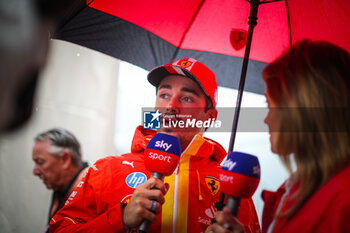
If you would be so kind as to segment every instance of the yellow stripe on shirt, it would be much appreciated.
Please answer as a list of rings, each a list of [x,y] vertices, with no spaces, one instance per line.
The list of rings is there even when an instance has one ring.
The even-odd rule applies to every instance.
[[[175,175],[173,174],[170,176],[166,176],[164,179],[164,183],[168,183],[169,185],[169,189],[167,193],[164,197],[165,198],[165,202],[162,207],[161,224],[161,232],[163,233],[167,233],[172,232],[173,211],[174,199],[174,185]]]
[[[193,140],[190,145],[187,149],[182,155],[180,160],[179,171],[179,175],[178,194],[179,192],[177,207],[177,216],[176,233],[183,233],[187,232],[188,209],[189,193],[189,176],[190,160],[191,156],[196,155],[198,151],[202,145],[205,141],[202,137],[196,136]]]

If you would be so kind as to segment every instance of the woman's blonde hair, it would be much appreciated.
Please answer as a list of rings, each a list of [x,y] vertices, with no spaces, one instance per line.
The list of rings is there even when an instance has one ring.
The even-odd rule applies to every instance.
[[[350,57],[348,52],[332,44],[325,42],[313,42],[305,40],[298,43],[276,60],[263,69],[263,76],[268,94],[279,108],[275,110],[279,115],[280,120],[277,152],[290,172],[293,182],[298,184],[298,189],[292,198],[295,198],[295,205],[280,216],[291,218],[302,206],[311,195],[333,175],[338,172],[350,163],[350,140],[349,136],[350,128]],[[297,169],[292,173],[292,155]]]

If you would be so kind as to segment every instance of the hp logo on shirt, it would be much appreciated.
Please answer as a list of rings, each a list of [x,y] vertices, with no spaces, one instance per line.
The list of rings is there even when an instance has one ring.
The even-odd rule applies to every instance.
[[[132,188],[136,188],[139,185],[145,182],[147,179],[146,175],[140,172],[136,172],[132,173],[127,176],[125,181],[128,186]]]

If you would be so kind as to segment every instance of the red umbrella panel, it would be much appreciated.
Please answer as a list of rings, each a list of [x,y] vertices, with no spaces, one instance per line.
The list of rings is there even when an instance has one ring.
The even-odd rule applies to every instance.
[[[172,1],[152,0],[147,1],[135,0],[126,1],[106,0],[88,0],[88,6],[99,11],[118,17],[141,27],[149,31],[175,46],[185,49],[204,51],[234,56],[243,57],[245,51],[232,47],[230,41],[231,31],[238,34],[237,41],[240,37],[239,33],[244,36],[248,29],[247,21],[249,15],[250,5],[246,0],[224,1],[214,0],[210,1],[196,0],[189,1],[181,0]],[[250,58],[257,61],[269,62],[278,55],[292,43],[305,38],[317,40],[326,40],[350,50],[350,46],[348,42],[350,38],[350,2],[346,0],[336,0],[332,1],[326,0],[291,0],[287,1],[278,1],[267,4],[262,4],[259,9],[258,18],[258,26],[254,32],[254,41]]]

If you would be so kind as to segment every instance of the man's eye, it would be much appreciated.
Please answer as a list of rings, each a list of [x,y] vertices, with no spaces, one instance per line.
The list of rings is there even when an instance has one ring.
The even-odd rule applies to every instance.
[[[192,98],[188,97],[183,97],[183,100],[186,102],[193,102]]]
[[[38,160],[37,159],[36,164],[40,165],[44,164],[45,161],[43,160]]]
[[[166,94],[160,94],[159,97],[163,99],[168,97],[168,95]]]

